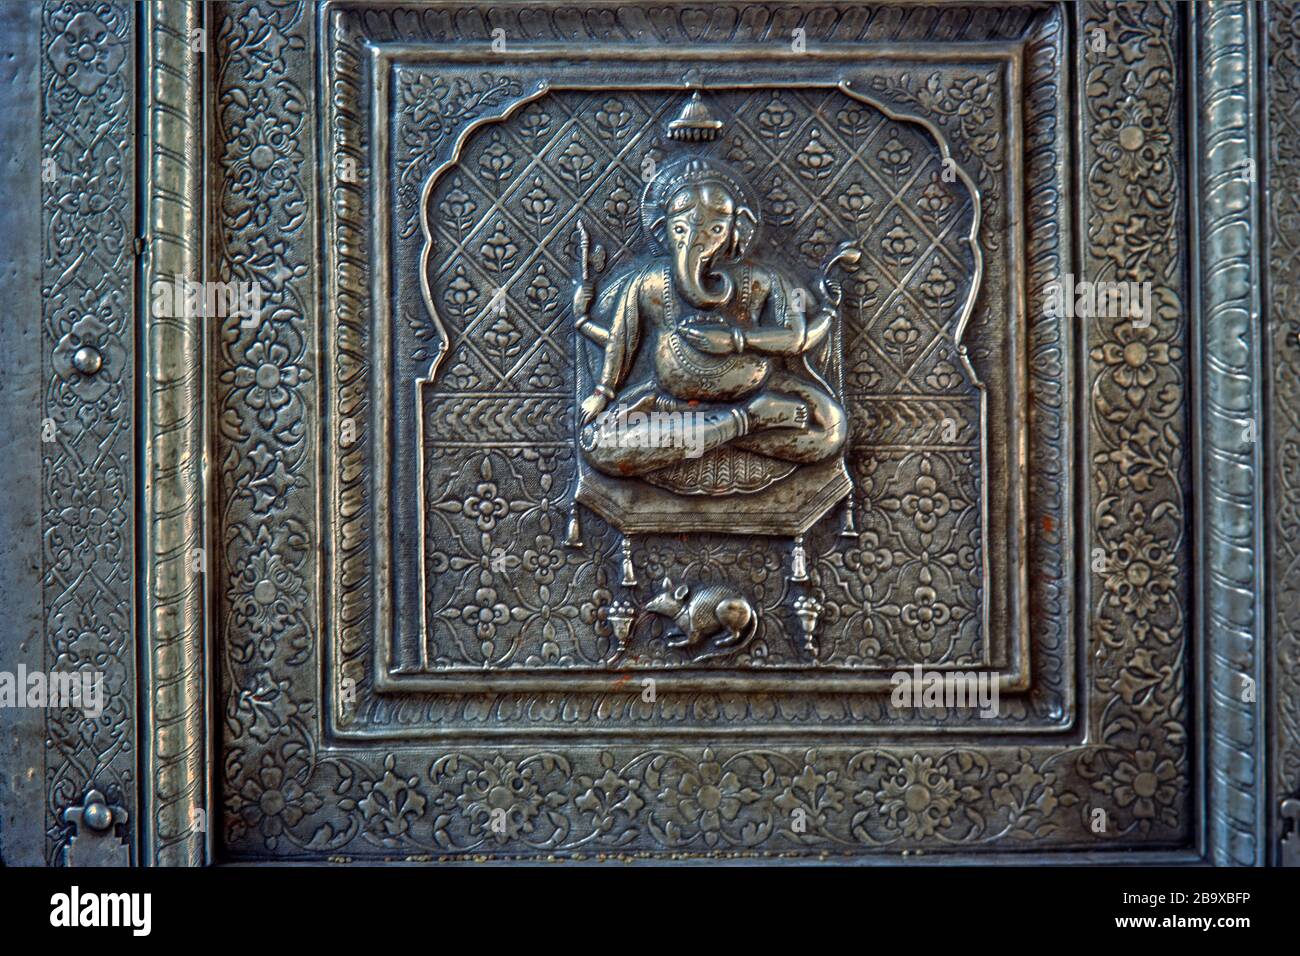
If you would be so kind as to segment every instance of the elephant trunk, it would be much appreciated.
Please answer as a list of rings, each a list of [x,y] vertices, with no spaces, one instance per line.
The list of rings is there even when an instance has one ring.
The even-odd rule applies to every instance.
[[[718,280],[720,287],[717,292],[710,292],[706,287],[706,275],[709,262],[698,248],[690,244],[676,250],[675,259],[675,281],[682,296],[694,307],[705,310],[713,309],[729,301],[734,290],[730,277],[721,273],[711,277]]]

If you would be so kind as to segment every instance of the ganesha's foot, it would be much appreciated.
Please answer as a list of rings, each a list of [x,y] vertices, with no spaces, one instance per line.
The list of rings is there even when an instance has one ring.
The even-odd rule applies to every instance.
[[[809,408],[807,403],[799,399],[780,393],[764,393],[752,399],[746,406],[746,410],[753,426],[764,428],[788,427],[797,428],[807,428],[809,423]]]

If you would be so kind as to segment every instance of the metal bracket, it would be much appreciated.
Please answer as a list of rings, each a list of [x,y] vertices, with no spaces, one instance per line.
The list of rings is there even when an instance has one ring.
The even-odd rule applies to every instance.
[[[1300,867],[1300,798],[1290,797],[1282,800],[1279,811],[1282,821],[1282,833],[1280,845],[1279,865],[1283,867]]]
[[[118,826],[125,827],[128,816],[125,807],[109,804],[101,791],[93,789],[87,792],[81,806],[70,807],[63,812],[63,822],[76,828],[76,832],[70,837],[63,855],[63,864],[70,867],[130,866],[130,848],[122,833],[118,833]]]

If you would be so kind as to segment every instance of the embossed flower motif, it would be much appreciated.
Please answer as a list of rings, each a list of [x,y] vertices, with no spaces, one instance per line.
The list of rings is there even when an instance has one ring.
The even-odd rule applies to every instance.
[[[560,176],[573,185],[582,185],[596,173],[595,166],[596,161],[590,150],[581,142],[576,132],[571,140],[555,161]]]
[[[947,391],[955,388],[961,384],[962,379],[956,368],[952,364],[941,360],[935,364],[934,368],[927,374],[925,380],[926,384],[936,389]]]
[[[735,820],[743,807],[759,799],[759,793],[743,785],[738,775],[733,771],[726,769],[716,760],[712,749],[706,749],[699,764],[692,770],[685,771],[675,780],[675,786],[663,789],[658,798],[667,803],[691,826],[699,828],[707,845],[714,846],[719,839],[723,823]]]
[[[473,626],[479,639],[484,642],[489,641],[494,637],[498,625],[507,621],[511,615],[510,609],[498,599],[497,591],[489,586],[477,588],[472,599],[467,600],[461,614],[462,620]]]
[[[294,42],[287,38],[276,19],[268,18],[259,7],[253,6],[239,18],[239,28],[235,34],[240,40],[238,62],[247,79],[254,82],[262,80],[267,73],[284,73],[283,50]]]
[[[934,309],[943,309],[951,306],[953,297],[956,292],[956,285],[947,273],[936,260],[926,275],[925,279],[918,287],[927,306]]]
[[[951,826],[953,813],[963,803],[978,800],[981,792],[975,787],[958,785],[941,766],[936,765],[934,759],[918,754],[903,762],[892,775],[882,779],[880,787],[875,793],[875,799],[890,827],[907,838],[921,839],[935,835],[940,828]]]
[[[1161,435],[1146,419],[1139,419],[1133,427],[1121,426],[1118,431],[1119,446],[1098,454],[1097,461],[1115,464],[1119,469],[1118,487],[1122,489],[1130,487],[1138,491],[1148,491],[1155,476],[1169,473],[1171,467],[1168,454],[1161,449],[1157,442]]]
[[[439,204],[439,212],[442,220],[451,223],[456,229],[458,233],[463,233],[471,223],[478,206],[471,196],[460,188],[461,182],[459,178],[453,181],[453,188]],[[463,267],[458,266],[457,271],[463,275]]]
[[[863,136],[870,130],[873,115],[861,107],[856,105],[839,110],[836,115],[836,125],[840,132],[850,138]]]
[[[829,175],[835,162],[835,154],[821,142],[819,130],[815,129],[811,130],[810,140],[796,158],[800,168],[800,174],[809,179],[822,179]]]
[[[613,755],[607,751],[602,751],[598,759],[603,772],[597,777],[581,775],[576,778],[578,793],[574,800],[574,806],[579,810],[590,815],[596,831],[600,833],[609,833],[616,823],[618,812],[624,813],[629,821],[635,818],[646,803],[639,795],[641,780],[629,777],[625,778],[616,770]]]
[[[408,112],[411,125],[420,129],[435,140],[441,137],[443,130],[443,112],[451,90],[441,76],[425,72],[402,71],[399,92],[402,105]]]
[[[1129,321],[1114,326],[1115,340],[1107,342],[1091,351],[1091,359],[1107,364],[1116,383],[1125,390],[1125,395],[1131,406],[1140,407],[1145,399],[1147,388],[1156,382],[1161,368],[1181,358],[1181,351],[1170,347],[1166,342],[1159,341],[1157,330],[1152,326],[1138,327]]]
[[[616,98],[610,98],[605,101],[595,114],[595,120],[603,136],[607,138],[620,138],[625,134],[626,128],[631,119],[631,115],[622,102]]]
[[[609,222],[616,226],[621,226],[629,221],[634,208],[634,197],[620,181],[610,193],[603,206],[604,211]]]
[[[593,591],[590,601],[583,602],[579,608],[579,618],[586,624],[592,627],[595,634],[599,636],[609,638],[612,634],[612,628],[609,622],[609,616],[613,599],[612,593],[608,590],[603,588],[599,588]]]
[[[850,384],[853,389],[864,391],[873,389],[881,383],[881,376],[875,365],[867,357],[861,357],[853,365],[848,376]]]
[[[894,563],[893,554],[889,548],[882,545],[879,535],[874,531],[869,530],[859,533],[855,547],[843,551],[844,566],[866,584],[874,582],[879,575],[890,570]]]
[[[917,202],[918,209],[929,222],[938,222],[954,202],[954,198],[948,190],[944,188],[938,174],[931,174],[929,182],[923,190]]]
[[[545,265],[539,265],[536,276],[532,279],[525,291],[525,297],[531,307],[539,313],[544,313],[553,308],[559,295],[559,291],[546,273]]]
[[[72,488],[65,507],[56,512],[61,531],[66,532],[68,540],[72,542],[72,552],[80,556],[94,555],[112,559],[114,550],[113,545],[117,537],[115,529],[126,520],[120,502],[107,500],[104,489],[97,485],[79,483]]]
[[[949,99],[956,102],[956,115],[960,117],[968,117],[971,124],[977,126],[988,122],[992,117],[992,110],[987,104],[989,93],[989,85],[978,76],[971,76],[966,79],[953,82],[948,88],[947,95]]]
[[[483,259],[496,273],[500,274],[510,270],[513,266],[519,248],[506,232],[503,223],[498,221],[493,232],[480,247],[479,252]]]
[[[117,335],[111,332],[103,316],[109,311],[106,299],[95,312],[77,319],[55,345],[52,355],[53,369],[85,403],[98,402],[116,382],[124,369],[126,353]],[[80,371],[76,363],[77,354],[84,349],[98,358],[99,368],[93,375]]]
[[[538,390],[547,390],[559,387],[563,382],[561,371],[551,360],[549,354],[543,353],[537,364],[528,377],[528,383],[531,388]]]
[[[498,756],[480,767],[468,769],[462,789],[455,800],[469,824],[471,835],[493,839],[501,845],[533,830],[535,821],[547,801],[540,792],[531,767],[521,767],[515,763]],[[564,798],[559,794],[553,794],[552,800]]]
[[[297,227],[306,215],[296,179],[301,156],[296,142],[302,106],[287,110],[276,105],[265,88],[258,88],[249,95],[246,108],[228,110],[229,133],[223,155],[229,196],[224,204],[229,214],[238,217],[232,225],[239,227],[250,223],[266,227],[274,214],[286,213],[287,217],[278,229],[287,232]]]
[[[921,465],[921,473],[917,475],[912,492],[902,497],[899,506],[902,513],[911,518],[918,530],[924,533],[932,533],[937,527],[939,519],[951,512],[951,498],[940,490],[938,483],[933,476],[929,458],[924,458]]]
[[[938,633],[938,629],[948,624],[954,617],[953,607],[939,599],[938,593],[932,586],[931,577],[927,569],[923,568],[921,572],[922,582],[914,589],[912,601],[904,606],[900,616],[902,621],[914,630],[914,636],[924,650],[928,652]]]
[[[742,172],[748,175],[755,171],[756,165],[751,158],[742,139],[737,136],[729,139],[729,147],[724,156],[725,161],[729,163]]]
[[[229,574],[227,592],[233,620],[239,634],[249,640],[256,640],[259,651],[264,659],[269,660],[274,655],[277,640],[292,626],[306,598],[303,579],[276,546],[266,525],[259,525],[255,540],[256,550]]]
[[[535,178],[532,189],[524,195],[521,201],[521,208],[540,226],[546,225],[554,219],[553,213],[556,203],[555,199],[545,190],[541,178]]]
[[[834,238],[826,229],[826,222],[819,217],[815,221],[815,228],[804,240],[799,243],[799,252],[806,260],[815,261],[825,257],[834,243]]]
[[[536,547],[527,549],[523,552],[522,561],[524,569],[531,573],[536,581],[541,584],[548,584],[554,581],[556,572],[563,567],[566,561],[565,553],[557,546],[550,535],[540,535],[536,540]]]
[[[259,770],[247,777],[232,801],[232,811],[247,828],[258,828],[268,849],[275,849],[285,829],[294,827],[308,814],[320,809],[322,802],[314,792],[304,788],[298,780],[286,774],[284,768],[277,765],[273,753],[262,754]]]
[[[384,760],[384,775],[380,780],[363,782],[367,795],[354,804],[348,800],[340,801],[340,808],[350,811],[354,806],[362,812],[367,833],[383,845],[388,846],[400,845],[402,836],[409,832],[411,824],[423,816],[427,801],[419,790],[419,777],[402,778],[395,773],[395,757],[389,753]]]
[[[805,764],[799,772],[791,777],[783,790],[773,801],[773,805],[783,812],[787,820],[793,821],[801,814],[804,828],[801,832],[788,829],[787,833],[825,832],[829,822],[829,811],[841,811],[844,807],[845,792],[836,786],[838,779],[837,771],[820,772],[810,764]]]
[[[483,531],[491,531],[496,525],[498,521],[509,513],[509,504],[499,492],[497,485],[493,482],[488,481],[479,483],[476,487],[474,493],[466,497],[462,505],[462,511],[465,516],[474,519],[479,529]]]
[[[539,106],[534,104],[521,116],[521,132],[526,137],[538,141],[550,132],[552,120],[551,115]]]
[[[913,152],[899,140],[896,135],[892,135],[877,154],[878,159],[891,175],[897,178],[905,174],[909,170]]]
[[[443,296],[443,300],[450,310],[458,315],[463,316],[467,313],[479,297],[479,293],[465,275],[463,266],[457,265],[455,276],[448,284]]]
[[[1159,222],[1153,223],[1150,216],[1139,214],[1131,214],[1122,222],[1113,222],[1109,225],[1113,240],[1106,244],[1106,258],[1115,263],[1117,278],[1135,281],[1149,281],[1148,263],[1152,256],[1161,253],[1169,241],[1169,230]]]
[[[669,550],[657,545],[650,545],[643,553],[644,566],[650,580],[657,582],[666,577],[672,576],[675,560],[673,553]]]
[[[489,145],[483,152],[479,159],[479,169],[484,178],[499,183],[509,179],[515,164],[515,159],[508,149],[502,142],[498,133],[493,133]]]
[[[850,299],[855,300],[864,308],[872,307],[878,302],[879,282],[874,276],[861,272],[855,272],[845,283],[844,287]]]
[[[776,139],[787,135],[795,120],[795,113],[780,99],[779,95],[774,95],[772,99],[758,115],[758,132],[766,138]]]
[[[111,628],[106,624],[97,624],[92,626],[80,626],[67,629],[58,640],[58,645],[71,664],[78,668],[88,668],[102,672],[111,666],[121,651],[120,640],[116,640]]]
[[[765,206],[774,223],[786,225],[793,222],[798,210],[798,205],[784,188],[782,181],[779,177],[774,177],[772,184],[767,193]]]
[[[231,697],[227,711],[228,716],[238,722],[251,737],[264,744],[287,727],[289,721],[299,712],[296,704],[289,692],[289,680],[277,678],[269,670],[261,669],[247,678],[237,697]]]
[[[1163,606],[1171,604],[1177,584],[1175,557],[1174,551],[1156,538],[1146,526],[1145,510],[1140,504],[1133,507],[1131,529],[1123,533],[1121,541],[1110,549],[1103,578],[1104,587],[1126,612],[1134,616],[1144,625],[1147,617]],[[1140,633],[1145,634],[1145,625]]]
[[[126,55],[125,45],[98,16],[89,11],[81,11],[72,18],[62,33],[50,44],[49,55],[51,65],[56,73],[64,79],[83,96],[91,96],[121,67]]]
[[[1099,122],[1095,124],[1090,139],[1102,160],[1101,169],[1107,172],[1116,172],[1128,182],[1124,192],[1137,199],[1152,177],[1164,175],[1169,169],[1168,159],[1173,140],[1164,123],[1155,114],[1148,103],[1131,93],[1116,106],[1103,108]]]
[[[1054,828],[1050,821],[1058,805],[1071,806],[1077,803],[1077,797],[1068,791],[1057,795],[1057,773],[1041,771],[1035,767],[1029,749],[1022,748],[1016,752],[1020,765],[1016,772],[1000,771],[995,774],[996,785],[989,790],[993,806],[1008,809],[1012,826],[1011,835],[1020,839],[1030,839],[1052,832]]]
[[[912,351],[915,347],[920,337],[920,332],[906,315],[900,313],[886,328],[881,336],[886,344],[887,350],[897,355]]]
[[[1133,816],[1138,820],[1151,821],[1159,814],[1176,818],[1176,804],[1179,792],[1176,782],[1179,776],[1175,762],[1150,747],[1150,739],[1143,737],[1136,752],[1120,759],[1109,777],[1096,782],[1094,786],[1112,796],[1120,808],[1132,807]]]
[[[108,191],[109,186],[102,176],[89,176],[82,172],[70,171],[66,173],[60,170],[60,182],[63,188],[57,199],[58,208],[64,213],[76,218],[82,228],[96,232],[101,228],[102,214],[109,210],[111,201]]]
[[[874,198],[858,183],[853,183],[837,198],[837,203],[845,220],[856,223],[865,219],[869,214],[870,208],[875,202]]]
[[[242,404],[253,411],[260,426],[268,430],[275,426],[278,413],[292,401],[297,387],[309,378],[309,373],[292,361],[288,347],[281,343],[258,340],[252,343],[245,352],[241,364],[221,375],[224,382],[231,383],[240,394]]]
[[[903,265],[907,265],[914,261],[917,242],[904,226],[901,217],[895,217],[893,227],[882,237],[881,248],[890,258]]]
[[[763,583],[782,568],[782,563],[779,557],[769,548],[765,546],[742,548],[736,555],[736,568],[752,582],[756,584]]]

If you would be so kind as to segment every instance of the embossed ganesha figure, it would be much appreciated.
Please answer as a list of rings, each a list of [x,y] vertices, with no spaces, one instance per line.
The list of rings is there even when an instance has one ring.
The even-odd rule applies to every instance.
[[[589,281],[580,284],[573,301],[579,330],[603,349],[599,378],[580,409],[582,451],[592,468],[615,477],[644,475],[724,447],[734,447],[794,465],[821,462],[841,452],[847,433],[846,413],[809,358],[827,341],[841,297],[838,285],[823,278],[818,297],[780,268],[752,260],[748,254],[760,223],[760,212],[746,181],[723,163],[691,157],[666,166],[647,187],[641,207],[644,230],[662,250],[634,264],[597,292]]]

